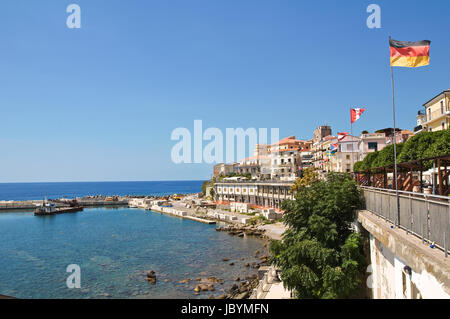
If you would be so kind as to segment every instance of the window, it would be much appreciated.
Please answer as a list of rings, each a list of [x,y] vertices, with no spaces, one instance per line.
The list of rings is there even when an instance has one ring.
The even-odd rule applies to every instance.
[[[373,150],[377,151],[378,149],[378,143],[376,142],[369,142],[368,144],[368,148],[369,150]]]
[[[442,130],[445,130],[445,123],[446,122],[442,121],[441,126]]]
[[[402,282],[403,298],[405,299],[409,299],[407,295],[407,280],[406,275],[403,271],[402,274]]]
[[[444,114],[444,103],[442,100],[440,103],[441,110],[441,114]]]
[[[353,151],[353,144],[347,144],[347,151]]]
[[[346,159],[349,160],[350,160],[350,155],[346,155]]]
[[[428,121],[432,120],[431,119],[431,108],[429,108],[428,111]]]

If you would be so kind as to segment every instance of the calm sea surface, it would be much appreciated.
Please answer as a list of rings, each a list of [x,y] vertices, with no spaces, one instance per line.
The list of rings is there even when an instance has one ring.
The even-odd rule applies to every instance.
[[[255,250],[261,250],[262,240],[254,238],[238,238],[215,230],[215,225],[208,225],[139,209],[121,208],[108,209],[104,208],[91,208],[79,213],[45,217],[36,217],[30,212],[0,212],[0,294],[24,298],[206,298],[212,295],[219,295],[233,284],[233,277],[254,274],[255,270],[245,268],[243,263],[256,261],[254,254]],[[177,282],[187,278],[214,276],[226,280],[223,286],[215,284],[216,291],[195,295],[193,290],[196,281],[184,285]],[[78,264],[81,268],[81,289],[67,289],[66,280],[70,274],[66,272],[66,267],[71,264]],[[145,273],[153,269],[157,275],[157,285],[150,285],[145,278]],[[70,194],[56,192],[47,195],[62,194],[69,195],[91,193],[84,188]],[[8,193],[23,199],[23,193],[16,191]],[[111,194],[116,193],[118,189],[110,186]],[[186,185],[186,192],[192,191],[191,185]],[[222,262],[223,257],[229,258],[230,262]],[[98,188],[94,193],[103,193]],[[235,266],[228,265],[232,260]],[[140,192],[147,187],[135,191]]]
[[[39,200],[45,197],[50,199],[68,197],[68,198],[81,197],[89,195],[104,195],[108,196],[113,195],[165,195],[177,193],[195,193],[201,191],[202,181],[151,181],[147,182],[88,182],[48,183],[0,183],[0,200]]]

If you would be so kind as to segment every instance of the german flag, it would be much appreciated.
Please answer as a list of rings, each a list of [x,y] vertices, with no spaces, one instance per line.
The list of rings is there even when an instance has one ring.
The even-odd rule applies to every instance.
[[[417,67],[429,65],[430,57],[429,53],[431,41],[426,40],[414,42],[404,41],[399,41],[389,38],[390,48],[390,58],[391,66],[406,67]]]

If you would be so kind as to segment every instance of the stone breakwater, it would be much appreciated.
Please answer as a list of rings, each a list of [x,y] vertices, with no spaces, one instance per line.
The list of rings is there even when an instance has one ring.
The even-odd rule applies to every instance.
[[[234,224],[226,226],[216,228],[216,231],[219,231],[226,232],[231,235],[234,235],[240,237],[249,236],[253,236],[263,238],[268,238],[265,234],[265,230],[259,229],[255,226],[243,226]]]

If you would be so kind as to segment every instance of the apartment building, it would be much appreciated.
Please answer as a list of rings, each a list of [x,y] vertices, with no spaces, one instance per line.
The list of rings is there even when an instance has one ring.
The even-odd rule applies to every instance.
[[[291,189],[293,182],[267,181],[222,181],[214,184],[215,194],[215,200],[224,203],[247,203],[259,207],[268,207],[280,209],[281,207],[281,203],[286,199],[294,199]]]
[[[283,139],[276,143],[269,145],[268,150],[270,160],[269,162],[270,168],[268,168],[270,172],[270,179],[284,181],[292,181],[299,177],[303,162],[302,154],[306,156],[304,152],[311,152],[311,141],[299,140],[294,137],[296,136],[291,136]]]
[[[424,131],[424,125],[427,121],[427,117],[425,113],[425,111],[418,111],[418,113],[416,117],[416,122],[417,126],[414,129],[414,134],[418,134],[423,131]]]
[[[436,131],[448,129],[450,124],[450,90],[447,90],[440,93],[424,104],[426,117],[426,121],[423,125],[423,129],[427,131]]]
[[[387,139],[385,133],[369,133],[367,134],[362,134],[358,142],[358,161],[362,161],[368,154],[377,151],[381,151],[387,144]]]
[[[358,160],[358,146],[359,138],[357,137],[348,135],[343,138],[334,145],[335,149],[333,153],[333,147],[330,146],[329,155],[330,153],[329,161],[329,165],[330,171],[337,172],[345,173],[349,173],[353,171],[353,166]]]
[[[213,169],[213,176],[216,177],[222,176],[226,176],[232,173],[237,173],[238,171],[238,163],[234,163],[228,164],[221,163],[216,165],[215,165]]]
[[[264,156],[254,156],[241,160],[239,163],[237,167],[237,173],[240,174],[251,174],[252,179],[256,179],[260,178],[261,169],[260,171],[262,157]]]

